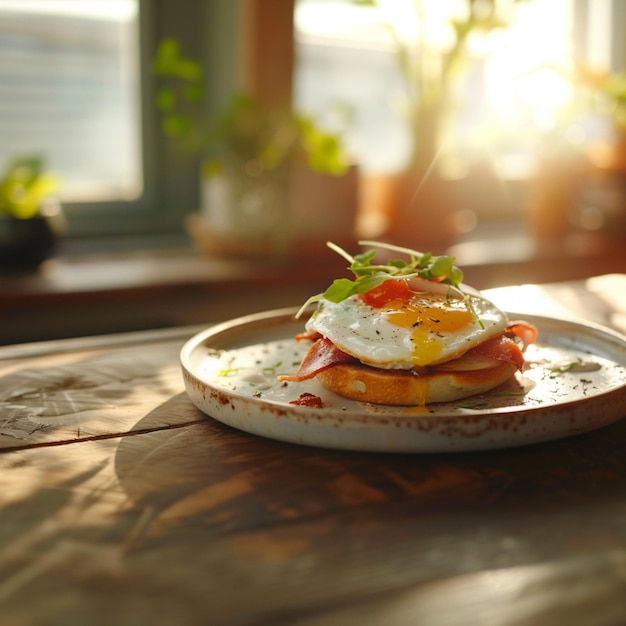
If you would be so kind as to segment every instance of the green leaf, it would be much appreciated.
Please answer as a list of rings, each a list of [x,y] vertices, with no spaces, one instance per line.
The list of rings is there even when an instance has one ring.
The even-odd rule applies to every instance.
[[[430,271],[431,275],[435,277],[445,276],[449,274],[452,270],[454,258],[453,257],[445,256],[441,256],[436,259],[431,266]]]
[[[199,81],[202,77],[202,67],[195,61],[187,59],[180,59],[176,67],[176,75],[182,79],[189,81]]]
[[[327,289],[322,296],[328,300],[335,303],[341,302],[357,292],[357,282],[346,278],[342,278],[338,279],[335,279],[331,285]]]
[[[401,270],[407,267],[408,267],[408,263],[406,261],[399,259],[396,259],[388,261],[390,266]]]
[[[53,194],[58,189],[59,183],[55,175],[48,173],[44,173],[44,164],[42,156],[16,158],[10,162],[0,182],[0,213],[8,214],[20,219],[28,219],[33,217],[39,212],[42,202]]]
[[[449,275],[450,282],[455,286],[459,285],[463,282],[464,276],[463,271],[457,267],[453,267]]]
[[[431,262],[433,257],[432,253],[428,252],[421,255],[418,263],[418,267],[423,268],[428,266]]]
[[[162,122],[162,127],[165,134],[171,137],[179,137],[185,134],[190,129],[191,121],[184,116],[172,114],[165,117]]]
[[[354,262],[352,265],[352,269],[353,269],[359,266],[365,266],[369,265],[371,261],[375,258],[376,254],[376,250],[371,250],[354,256]]]
[[[172,89],[164,87],[158,91],[156,98],[156,102],[158,109],[164,112],[168,112],[173,110],[176,103],[176,99],[174,91]]]
[[[367,276],[358,281],[357,282],[357,286],[356,293],[362,294],[372,290],[387,280],[391,279],[391,275],[384,273],[378,273],[373,275]]]
[[[153,64],[153,69],[157,74],[168,75],[174,74],[180,58],[180,46],[178,40],[171,38],[165,38],[158,45]]]

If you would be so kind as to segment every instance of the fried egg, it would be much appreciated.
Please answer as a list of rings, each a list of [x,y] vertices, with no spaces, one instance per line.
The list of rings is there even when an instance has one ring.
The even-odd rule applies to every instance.
[[[482,297],[469,295],[471,307],[463,299],[451,299],[439,294],[423,292],[415,293],[409,301],[391,301],[381,308],[372,307],[355,295],[336,304],[324,299],[306,325],[309,332],[316,331],[331,341],[340,349],[370,366],[386,369],[409,369],[436,365],[459,357],[473,347],[504,332],[507,326],[507,316],[492,303]]]

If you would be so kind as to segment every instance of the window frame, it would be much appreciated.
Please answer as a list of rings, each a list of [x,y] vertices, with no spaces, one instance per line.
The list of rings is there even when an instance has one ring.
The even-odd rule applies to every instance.
[[[184,216],[198,209],[200,198],[198,173],[200,166],[199,158],[181,154],[162,133],[155,103],[156,79],[151,70],[152,60],[159,40],[172,35],[180,40],[185,54],[201,60],[206,68],[205,81],[210,86],[208,107],[215,108],[220,94],[233,92],[238,63],[237,38],[240,5],[229,1],[177,0],[176,4],[167,0],[139,0],[138,38],[140,94],[139,105],[141,124],[140,144],[142,156],[143,191],[135,200],[80,202],[63,202],[63,208],[68,227],[68,239],[74,241],[89,238],[114,238],[120,236],[178,234],[184,232]]]

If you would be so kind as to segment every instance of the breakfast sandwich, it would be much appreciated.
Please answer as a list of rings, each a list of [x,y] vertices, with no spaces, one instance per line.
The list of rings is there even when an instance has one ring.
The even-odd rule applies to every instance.
[[[279,378],[283,381],[299,381],[317,378],[323,386],[346,398],[379,404],[412,406],[457,400],[489,391],[501,385],[524,367],[523,350],[536,339],[536,329],[525,322],[512,323],[502,311],[478,292],[464,285],[462,271],[454,265],[454,257],[433,255],[381,243],[365,241],[360,244],[406,255],[408,259],[394,259],[375,264],[377,250],[369,250],[353,257],[331,242],[327,245],[348,260],[354,277],[337,279],[325,292],[309,299],[298,313],[300,317],[309,306],[316,304],[316,308],[305,324],[305,332],[296,338],[300,341],[310,341],[311,345],[296,372]]]

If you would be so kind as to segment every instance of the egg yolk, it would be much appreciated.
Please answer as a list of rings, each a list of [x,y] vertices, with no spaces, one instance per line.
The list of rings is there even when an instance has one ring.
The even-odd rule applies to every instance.
[[[474,322],[473,316],[471,312],[462,301],[449,301],[445,299],[427,299],[421,297],[412,299],[409,303],[398,300],[388,302],[385,308],[384,315],[392,323],[400,327],[410,329],[413,347],[412,360],[415,365],[426,365],[437,359],[445,344],[445,338],[444,333],[455,333],[465,328]]]

